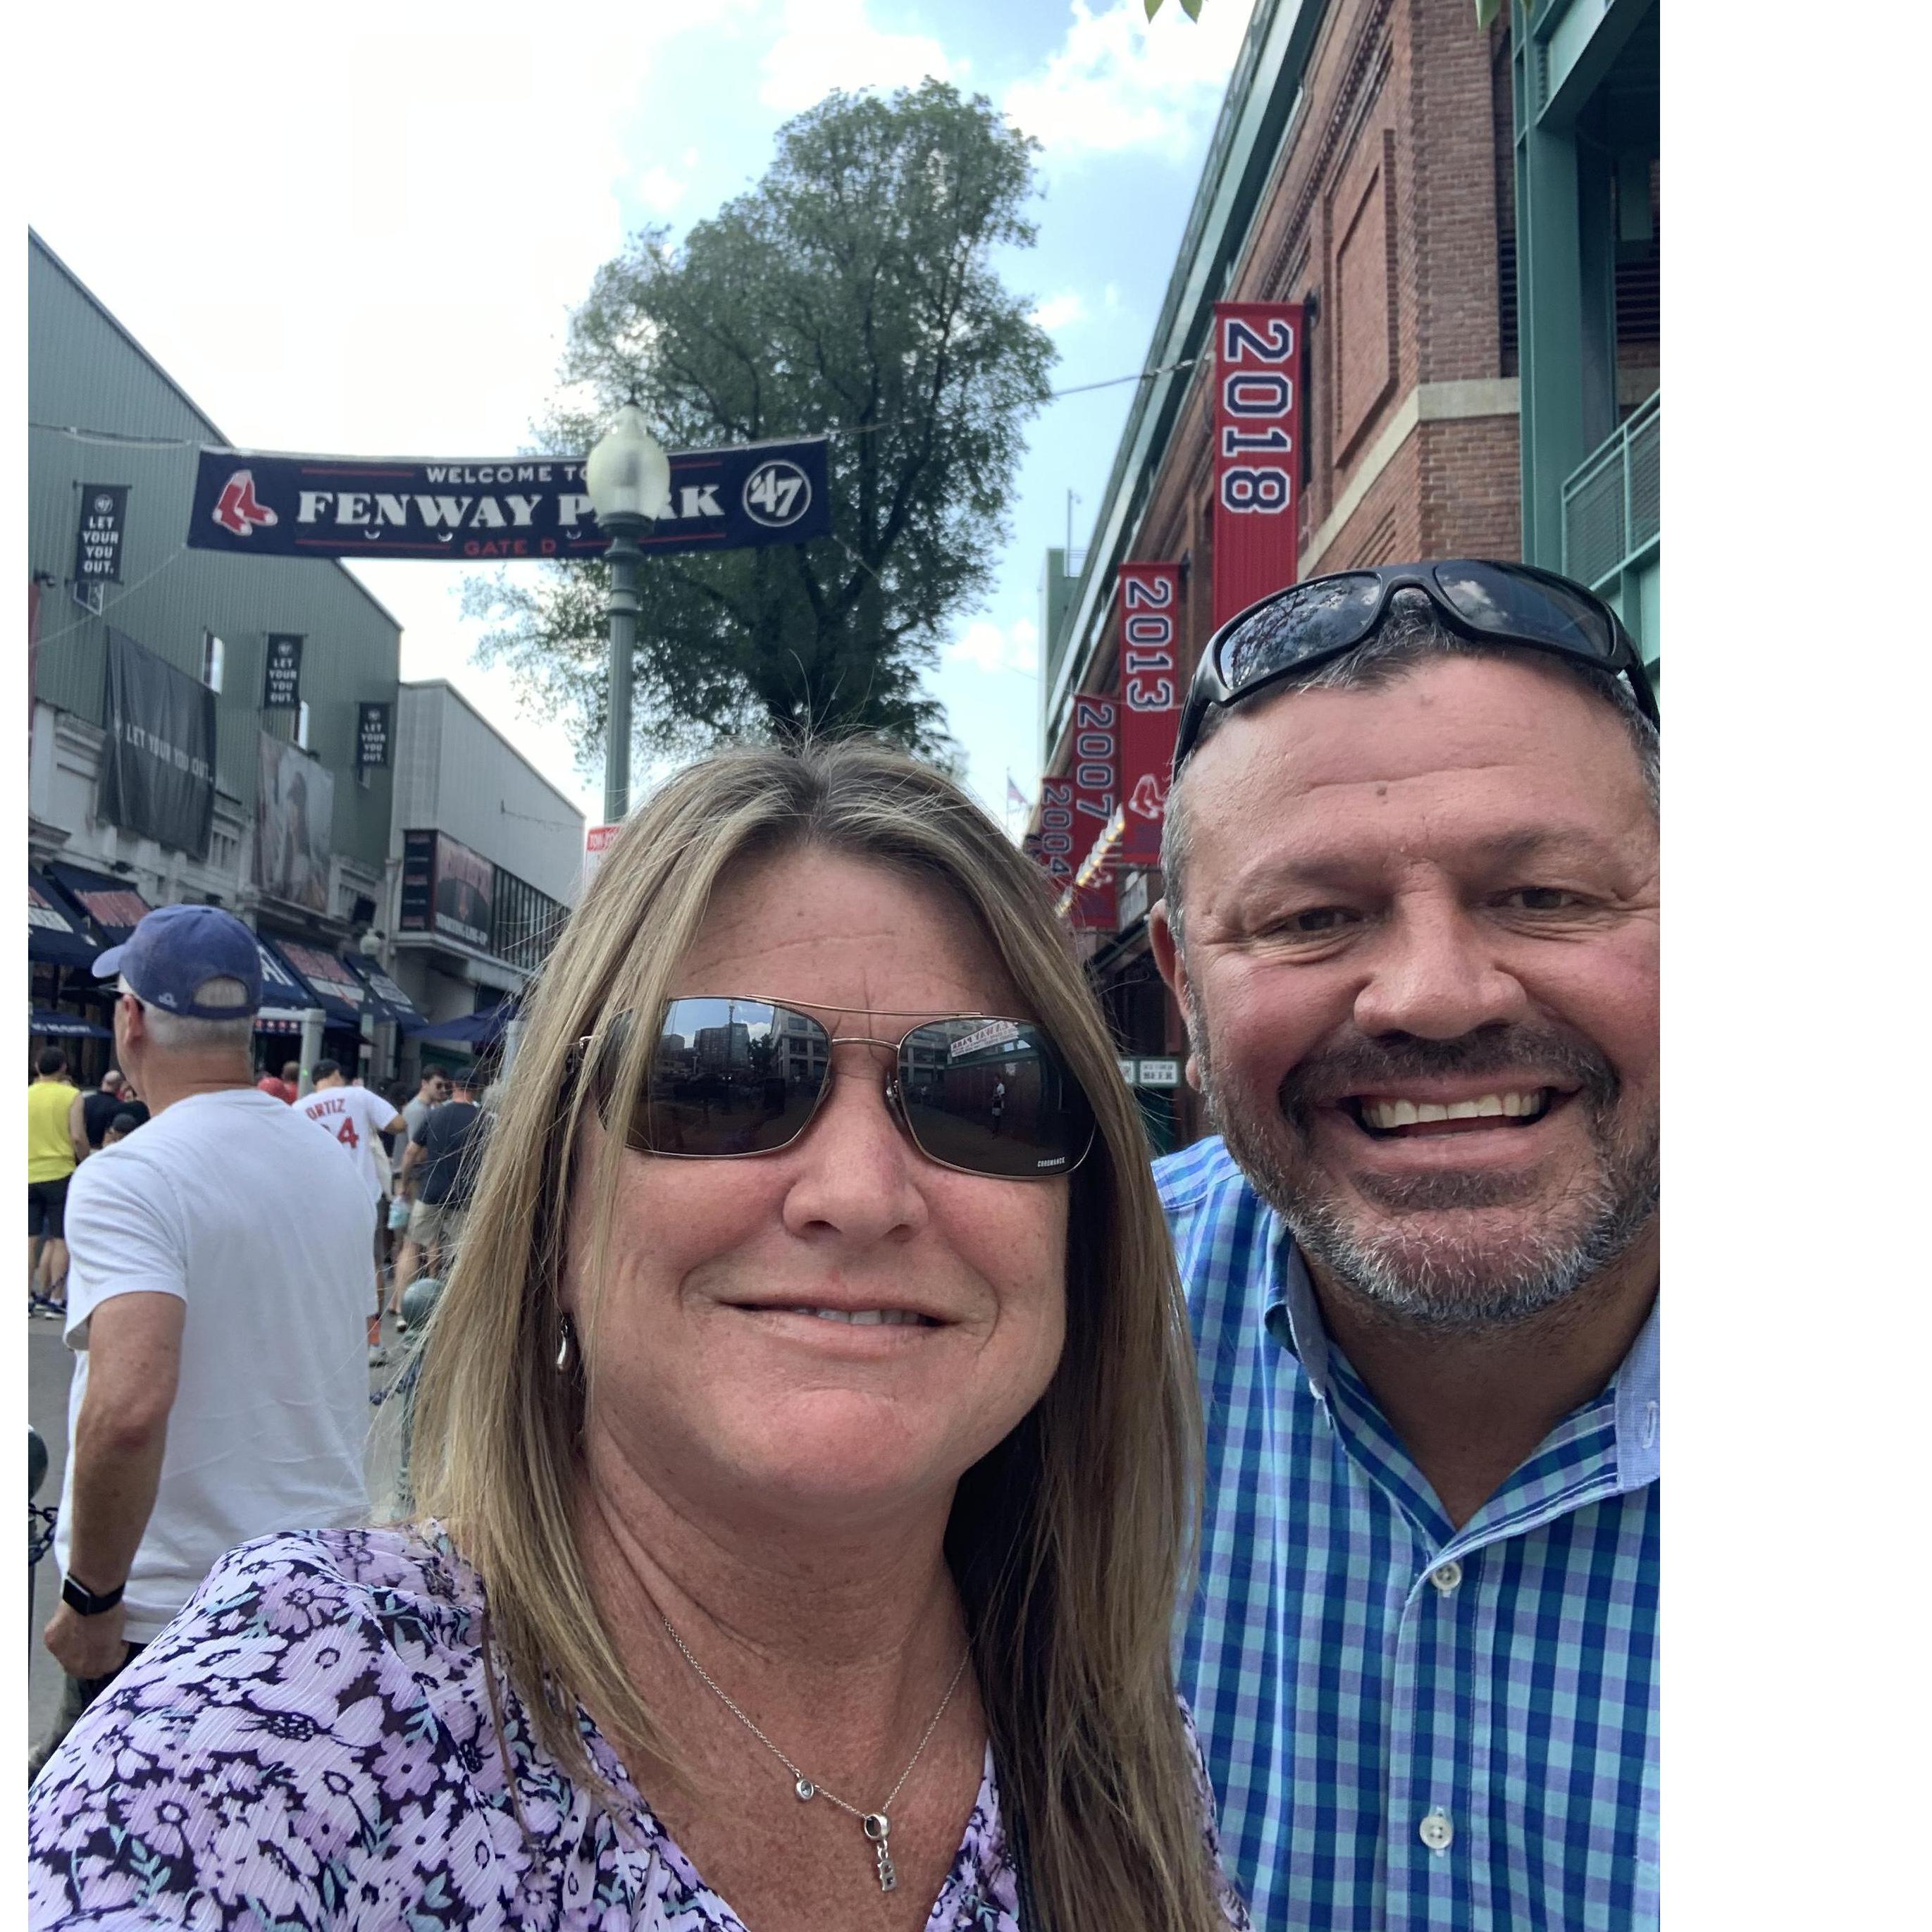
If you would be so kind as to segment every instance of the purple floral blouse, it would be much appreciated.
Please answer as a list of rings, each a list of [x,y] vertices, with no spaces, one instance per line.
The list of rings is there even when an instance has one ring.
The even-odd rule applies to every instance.
[[[621,1820],[568,1778],[535,1739],[515,1693],[497,1676],[505,1745],[499,1747],[482,1670],[481,1581],[440,1533],[382,1528],[280,1534],[243,1546],[218,1562],[191,1603],[81,1718],[29,1792],[30,1927],[404,1928],[652,1928],[652,1932],[744,1932],[664,1830],[587,1714],[578,1720],[592,1761],[622,1802]],[[1020,1923],[990,1754],[964,1838],[927,1921],[928,1932],[1016,1932]],[[1246,1928],[1246,1912],[1224,1881],[1223,1906],[1231,1926]],[[518,1822],[505,1784],[506,1747],[529,1837]]]

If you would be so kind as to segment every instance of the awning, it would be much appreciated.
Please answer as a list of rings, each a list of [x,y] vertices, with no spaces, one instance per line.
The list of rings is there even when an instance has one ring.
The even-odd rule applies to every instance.
[[[278,936],[273,940],[274,946],[315,997],[315,1003],[324,1011],[328,1027],[358,1030],[365,1006],[374,1011],[370,991],[353,968],[340,956],[317,946]]]
[[[256,1016],[255,1031],[298,1034],[302,1030],[303,1010],[320,1003],[308,986],[271,943],[256,935],[262,970],[262,1006]]]
[[[112,1039],[112,1030],[71,1014],[30,1006],[30,1035],[59,1038],[78,1037]]]
[[[49,875],[94,925],[103,937],[101,950],[123,943],[152,907],[127,880],[54,860],[47,867]]]
[[[374,996],[379,1017],[398,1022],[406,1033],[424,1024],[424,1018],[404,990],[372,959],[361,958],[352,962]]]
[[[517,1014],[514,1002],[506,1000],[488,1010],[440,1022],[421,1025],[411,1030],[411,1038],[421,1041],[485,1046],[499,1041],[508,1022]]]
[[[48,878],[28,868],[28,957],[63,967],[89,969],[102,948],[86,931],[85,920]]]

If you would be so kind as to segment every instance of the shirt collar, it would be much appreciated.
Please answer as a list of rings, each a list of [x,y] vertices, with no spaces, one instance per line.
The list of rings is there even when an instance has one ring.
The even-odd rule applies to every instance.
[[[1307,1268],[1281,1215],[1270,1208],[1268,1240],[1269,1293],[1262,1319],[1274,1341],[1295,1357],[1313,1394],[1326,1405],[1330,1400],[1330,1345]],[[1612,1379],[1618,1491],[1628,1492],[1659,1479],[1660,1467],[1659,1304],[1654,1304]]]

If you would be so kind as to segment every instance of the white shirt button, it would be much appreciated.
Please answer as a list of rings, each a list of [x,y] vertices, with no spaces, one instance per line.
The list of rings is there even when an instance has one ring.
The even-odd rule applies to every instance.
[[[1439,1593],[1446,1596],[1454,1592],[1460,1585],[1464,1573],[1459,1561],[1450,1559],[1429,1572],[1429,1580]]]
[[[1445,1852],[1453,1841],[1454,1834],[1453,1825],[1446,1813],[1438,1807],[1431,1810],[1421,1820],[1418,1830],[1421,1840],[1432,1852],[1439,1855]]]

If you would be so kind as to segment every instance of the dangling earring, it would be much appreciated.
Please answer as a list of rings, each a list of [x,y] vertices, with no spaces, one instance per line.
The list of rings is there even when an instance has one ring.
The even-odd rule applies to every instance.
[[[574,1323],[569,1312],[565,1312],[560,1317],[560,1340],[555,1360],[556,1369],[560,1373],[568,1372],[575,1348],[576,1334]]]

